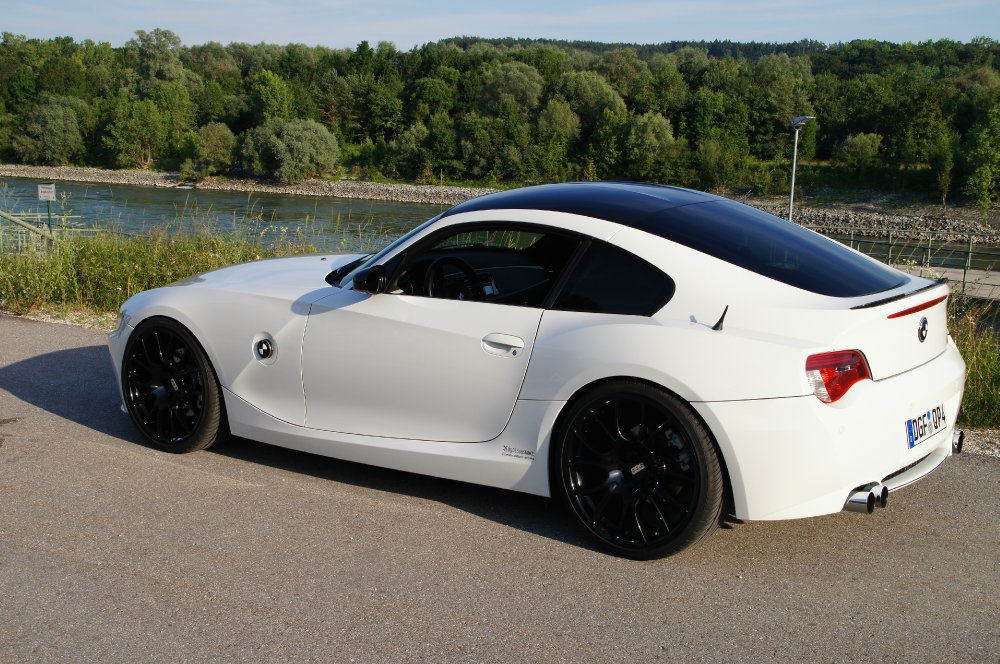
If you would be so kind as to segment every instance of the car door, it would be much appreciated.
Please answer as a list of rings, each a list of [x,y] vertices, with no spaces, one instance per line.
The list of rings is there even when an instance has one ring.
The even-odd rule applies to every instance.
[[[373,295],[340,288],[313,304],[303,342],[303,385],[306,397],[306,427],[360,435],[453,442],[484,442],[501,434],[512,412],[526,372],[542,312],[541,297],[509,305],[493,295],[497,288],[492,272],[516,273],[523,277],[528,259],[508,248],[492,253],[480,243],[475,249],[495,263],[505,255],[520,262],[515,271],[499,264],[477,270],[490,284],[485,301],[462,299],[454,293],[429,298],[419,285]],[[455,243],[453,236],[432,246],[426,256],[453,256],[468,249]],[[420,267],[422,255],[415,251],[408,264]],[[546,280],[555,272],[548,268]]]

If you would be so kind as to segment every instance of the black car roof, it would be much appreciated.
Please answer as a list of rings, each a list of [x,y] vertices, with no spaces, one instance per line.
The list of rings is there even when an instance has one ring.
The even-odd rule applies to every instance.
[[[888,290],[906,282],[909,277],[856,253],[840,244],[766,212],[722,197],[687,189],[660,185],[619,182],[579,182],[533,186],[487,195],[461,203],[444,213],[445,217],[465,212],[512,209],[541,210],[569,213],[601,219],[644,231],[784,283],[816,293],[839,297],[852,297]]]
[[[660,185],[623,182],[574,182],[533,186],[490,194],[463,202],[445,212],[443,217],[471,211],[510,209],[544,210],[569,213],[601,219],[654,232],[649,226],[652,217],[665,210],[692,204],[724,199],[717,196],[683,188]]]

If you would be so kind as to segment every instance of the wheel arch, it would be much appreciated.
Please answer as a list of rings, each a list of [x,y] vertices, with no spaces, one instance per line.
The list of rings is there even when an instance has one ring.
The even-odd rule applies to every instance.
[[[180,309],[163,303],[159,303],[143,309],[135,314],[129,323],[130,331],[127,339],[124,340],[123,351],[127,346],[135,332],[142,326],[157,319],[169,320],[183,327],[194,339],[210,363],[217,379],[222,387],[226,387],[229,382],[225,373],[225,367],[214,346],[207,342],[208,335],[194,320]]]
[[[134,341],[145,328],[159,326],[169,328],[174,326],[184,332],[195,345],[207,367],[207,376],[202,377],[214,382],[215,395],[211,398],[212,402],[217,402],[218,418],[217,427],[211,441],[205,444],[185,449],[168,451],[190,451],[198,449],[205,449],[229,437],[231,431],[224,394],[215,362],[207,350],[198,333],[178,317],[159,313],[146,313],[134,325],[130,322],[130,332],[121,345],[122,356],[119,368],[118,383],[124,406],[128,398],[125,392],[127,357]]]
[[[625,375],[613,375],[594,380],[579,387],[562,406],[553,424],[550,434],[546,460],[548,473],[549,495],[555,497],[553,489],[556,485],[554,473],[558,472],[558,465],[553,458],[556,448],[555,441],[566,421],[567,414],[575,403],[586,393],[599,386],[619,381],[638,383],[664,391],[686,406],[708,433],[720,464],[724,486],[724,495],[723,518],[732,513],[734,508],[733,485],[725,453],[719,443],[718,438],[698,409],[692,407],[689,401],[675,391],[657,382],[640,377]]]

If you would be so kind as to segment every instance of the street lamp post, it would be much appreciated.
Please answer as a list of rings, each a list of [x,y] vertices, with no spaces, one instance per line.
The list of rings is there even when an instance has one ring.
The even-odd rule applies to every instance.
[[[790,195],[788,217],[788,221],[792,222],[792,217],[794,201],[795,178],[797,155],[797,148],[799,132],[807,123],[815,119],[815,116],[797,116],[790,121],[791,127],[794,131],[793,161],[792,166]]]

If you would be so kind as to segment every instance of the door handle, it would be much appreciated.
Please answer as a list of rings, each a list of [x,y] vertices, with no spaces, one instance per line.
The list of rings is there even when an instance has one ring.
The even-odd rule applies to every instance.
[[[524,340],[516,336],[507,334],[497,333],[490,333],[482,339],[482,347],[488,353],[500,356],[516,357],[524,349]]]

